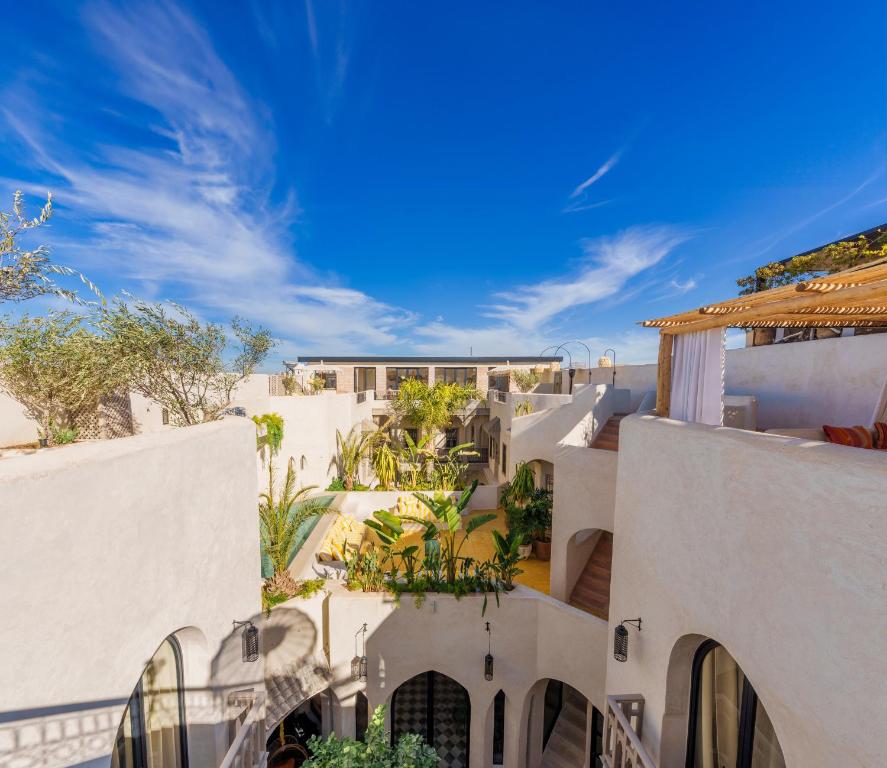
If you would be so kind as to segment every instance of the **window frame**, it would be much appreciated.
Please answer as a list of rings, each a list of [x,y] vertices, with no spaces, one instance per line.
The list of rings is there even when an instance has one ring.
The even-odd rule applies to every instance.
[[[734,659],[743,676],[743,684],[740,703],[740,710],[738,726],[736,768],[751,768],[753,753],[756,716],[759,699],[748,677]],[[690,704],[688,714],[688,729],[685,768],[695,768],[696,758],[696,748],[699,707],[700,680],[703,663],[709,654],[719,647],[723,647],[721,643],[709,638],[701,644],[695,653],[691,673]]]
[[[434,374],[435,382],[441,382],[451,384],[455,383],[463,386],[476,385],[477,381],[477,367],[447,367],[439,366],[434,368]]]

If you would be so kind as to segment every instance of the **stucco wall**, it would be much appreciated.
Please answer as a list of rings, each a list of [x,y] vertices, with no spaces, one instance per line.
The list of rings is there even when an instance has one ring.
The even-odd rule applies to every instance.
[[[89,759],[108,759],[123,708],[144,667],[164,638],[177,632],[183,646],[185,677],[189,692],[191,766],[216,766],[226,748],[225,727],[219,725],[225,692],[232,687],[262,686],[261,665],[241,663],[239,634],[232,634],[232,621],[253,618],[261,609],[253,425],[240,419],[114,440],[73,445],[0,460],[0,609],[4,617],[0,629],[0,763],[16,758],[47,766],[75,764]]]
[[[887,334],[867,335],[727,350],[725,388],[729,395],[755,395],[757,399],[757,428],[820,426],[824,423],[839,425],[870,424],[872,412],[887,379]],[[636,410],[642,393],[656,389],[656,364],[617,366],[616,386],[632,389],[632,411]],[[607,383],[612,380],[612,369],[592,369],[592,382]]]
[[[483,598],[469,595],[458,600],[448,595],[430,595],[419,609],[408,595],[397,605],[388,597],[372,594],[350,593],[335,585],[329,602],[330,660],[333,689],[339,701],[348,701],[361,686],[350,679],[350,665],[355,653],[354,633],[366,622],[369,678],[365,687],[370,708],[387,703],[398,686],[415,675],[432,669],[450,676],[466,688],[471,700],[470,768],[488,768],[491,726],[487,716],[496,693],[502,688],[506,696],[505,764],[513,768],[524,767],[528,700],[532,687],[543,678],[561,679],[581,692],[600,710],[603,706],[603,679],[608,632],[604,621],[522,586],[502,598],[498,608],[492,599],[484,617],[481,612]],[[484,680],[483,659],[487,651],[486,620],[491,623],[494,681]],[[344,712],[341,717],[353,722],[353,713]]]
[[[552,520],[551,595],[560,599],[568,600],[577,579],[585,565],[593,547],[589,539],[584,546],[572,540],[578,532],[599,530],[612,531],[615,501],[617,458],[617,452],[574,446],[557,446],[554,457],[554,486]]]
[[[38,438],[37,425],[27,414],[24,407],[5,392],[0,389],[0,447],[36,442]]]
[[[884,610],[887,539],[884,511],[887,494],[887,453],[644,417],[632,416],[621,422],[610,617],[643,617],[643,632],[630,631],[629,662],[608,661],[607,693],[642,693],[646,700],[643,740],[662,768],[684,765],[690,661],[702,638],[713,638],[725,646],[749,678],[772,721],[788,766],[874,766],[883,764],[883,730],[878,724],[887,707],[887,614]]]
[[[729,350],[727,354],[726,391],[731,394],[755,394],[758,400],[758,428],[820,426],[824,423],[849,426],[859,424],[870,426],[873,410],[887,380],[887,333]]]

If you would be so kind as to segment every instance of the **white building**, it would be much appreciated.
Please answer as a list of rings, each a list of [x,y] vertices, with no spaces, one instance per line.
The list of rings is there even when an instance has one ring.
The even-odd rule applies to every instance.
[[[430,593],[420,605],[379,592],[353,592],[331,577],[324,592],[261,612],[254,428],[244,418],[0,458],[0,573],[4,622],[0,635],[0,765],[263,765],[266,744],[295,723],[326,733],[360,736],[369,710],[386,703],[392,731],[419,730],[441,752],[441,767],[718,766],[879,766],[885,761],[881,723],[887,716],[887,576],[887,452],[823,443],[820,426],[887,423],[887,333],[727,352],[721,377],[717,342],[687,361],[686,350],[728,313],[712,310],[654,322],[668,336],[658,365],[617,367],[589,371],[570,393],[491,390],[487,394],[490,473],[467,512],[496,507],[499,483],[511,478],[518,461],[534,466],[537,486],[554,488],[549,594],[523,585],[482,609],[483,596]],[[287,425],[282,458],[293,457],[307,481],[324,483],[335,451],[334,430],[373,422],[376,389],[303,397],[271,395],[267,380],[241,401],[250,413],[279,412]],[[720,326],[764,322],[768,311],[784,318],[797,305],[809,317],[848,300],[887,302],[887,274],[831,284],[817,304],[814,289],[741,303]],[[311,531],[289,568],[295,578],[334,573],[317,561],[317,549],[337,519],[329,514]],[[335,507],[358,520],[396,504],[398,491],[336,494]],[[249,661],[250,624],[257,629],[262,654]]]

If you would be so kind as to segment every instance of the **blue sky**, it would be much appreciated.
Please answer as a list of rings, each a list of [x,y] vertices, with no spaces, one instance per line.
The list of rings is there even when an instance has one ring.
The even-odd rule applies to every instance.
[[[3,14],[9,30],[0,67],[0,200],[21,186],[35,209],[46,190],[54,191],[57,214],[42,235],[58,261],[81,269],[110,296],[126,290],[146,298],[178,300],[212,321],[242,315],[271,329],[280,342],[273,359],[308,353],[537,353],[548,344],[581,338],[597,353],[614,345],[625,362],[655,360],[656,333],[638,328],[635,321],[735,295],[735,280],[759,265],[886,221],[887,6],[882,2],[812,3],[437,3],[256,0],[251,3],[19,3]]]

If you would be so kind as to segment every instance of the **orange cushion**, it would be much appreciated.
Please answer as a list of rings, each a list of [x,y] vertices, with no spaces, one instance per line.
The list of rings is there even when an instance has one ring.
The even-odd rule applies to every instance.
[[[874,446],[876,449],[887,450],[887,422],[876,422],[873,427],[874,433]]]
[[[846,428],[824,425],[823,430],[826,436],[827,441],[842,445],[869,449],[873,448],[873,439],[871,431],[863,426],[855,426]]]

